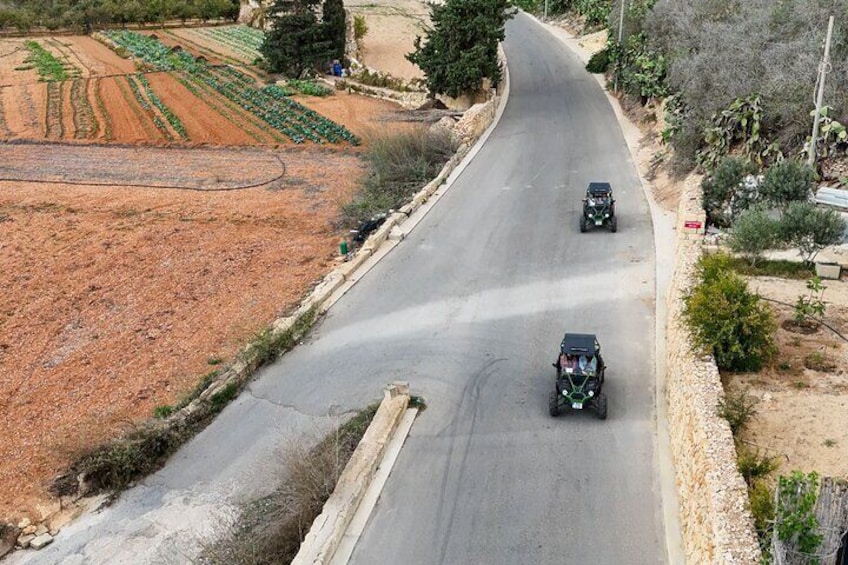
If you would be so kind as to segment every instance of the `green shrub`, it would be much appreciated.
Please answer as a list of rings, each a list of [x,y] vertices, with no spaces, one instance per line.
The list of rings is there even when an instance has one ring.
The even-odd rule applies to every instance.
[[[768,168],[759,189],[760,194],[764,201],[783,210],[792,202],[806,200],[813,191],[815,185],[813,169],[806,165],[790,160],[785,160]]]
[[[774,502],[774,495],[772,491],[764,481],[759,480],[753,482],[748,491],[751,511],[754,518],[755,525],[758,535],[762,541],[766,538],[774,522],[775,513]]]
[[[286,85],[301,93],[310,96],[324,97],[334,93],[333,89],[313,81],[299,80],[292,79],[287,81]]]
[[[790,476],[781,476],[778,480],[778,504],[775,510],[775,526],[778,539],[786,543],[791,551],[796,551],[802,554],[813,555],[819,548],[823,538],[819,531],[819,524],[815,514],[815,507],[818,494],[818,475],[814,472],[806,474],[795,470]]]
[[[153,414],[154,418],[160,419],[164,419],[171,415],[174,411],[174,407],[170,405],[159,405],[154,408]]]
[[[748,389],[727,390],[717,408],[718,415],[727,421],[734,437],[738,437],[748,424],[756,415],[756,409],[757,399],[751,396]]]
[[[772,358],[776,351],[774,336],[776,325],[772,313],[756,294],[750,292],[745,281],[734,272],[715,272],[708,280],[697,284],[684,299],[684,317],[696,345],[713,353],[719,369],[733,371],[758,371]]]
[[[737,466],[740,473],[748,486],[749,489],[753,488],[757,481],[766,477],[776,470],[779,466],[779,457],[767,457],[758,449],[752,449],[740,443],[737,446]]]
[[[753,266],[765,251],[775,248],[780,240],[779,223],[768,216],[764,210],[756,208],[747,210],[741,213],[734,223],[729,240],[729,245],[732,251],[743,254]]]
[[[368,31],[367,24],[364,15],[354,15],[354,38],[358,41],[364,38]]]
[[[380,213],[403,206],[428,181],[435,177],[456,150],[456,144],[449,134],[428,132],[420,130],[378,136],[370,140],[365,156],[368,171],[363,187],[352,201],[342,207],[343,217],[346,224],[354,226]]]
[[[819,252],[826,247],[840,243],[847,225],[836,210],[819,208],[815,204],[805,201],[796,201],[790,203],[783,214],[780,221],[780,231],[782,240],[789,246],[797,248],[804,262],[811,265]]]
[[[741,212],[742,203],[735,203],[734,199],[740,191],[745,178],[756,170],[748,161],[733,157],[726,157],[719,161],[716,167],[702,182],[702,205],[707,214],[709,223],[718,227],[730,227],[735,212]]]
[[[608,46],[594,54],[592,56],[586,66],[587,71],[594,74],[603,74],[608,70],[610,63],[610,47]]]

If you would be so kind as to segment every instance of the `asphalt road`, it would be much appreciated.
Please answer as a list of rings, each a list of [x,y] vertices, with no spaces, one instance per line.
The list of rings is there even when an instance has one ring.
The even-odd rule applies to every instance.
[[[63,530],[53,545],[37,554],[18,554],[12,563],[184,563],[215,525],[226,518],[228,507],[270,489],[292,439],[329,424],[327,416],[358,408],[379,397],[383,384],[406,379],[429,403],[417,420],[351,561],[362,564],[653,564],[666,562],[655,449],[654,394],[654,251],[649,210],[612,109],[600,88],[562,44],[523,14],[508,24],[506,45],[513,88],[502,119],[483,148],[441,200],[407,238],[342,298],[304,344],[270,367],[200,435],[172,458],[167,467],[124,495],[109,510],[84,517]],[[608,421],[597,421],[591,413],[569,414],[554,420],[547,415],[547,398],[553,386],[552,363],[565,330],[598,334],[607,362]],[[578,231],[581,194],[590,180],[609,180],[616,190],[619,233]]]

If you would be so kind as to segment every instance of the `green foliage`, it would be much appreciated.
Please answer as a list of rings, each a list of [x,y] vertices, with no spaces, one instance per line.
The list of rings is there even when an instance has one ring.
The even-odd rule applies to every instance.
[[[781,476],[778,480],[778,503],[775,512],[775,527],[778,538],[799,553],[811,556],[818,550],[823,539],[822,535],[818,532],[819,526],[814,510],[818,494],[818,475],[814,472],[807,474],[796,471],[789,476]]]
[[[368,27],[364,15],[354,15],[354,37],[356,41],[362,40],[366,35],[368,31]]]
[[[759,189],[762,198],[765,202],[784,210],[791,202],[805,200],[814,190],[815,183],[814,178],[816,173],[807,165],[788,159],[777,163],[768,168]]]
[[[647,34],[643,32],[628,36],[624,42],[623,49],[614,46],[612,58],[616,61],[616,68],[623,90],[628,93],[640,99],[643,104],[652,98],[661,98],[669,94],[666,84],[666,75],[667,65],[665,56],[654,49],[650,48]]]
[[[767,543],[770,542],[768,535],[774,522],[775,515],[774,500],[774,494],[769,488],[765,481],[759,480],[753,482],[748,491],[751,511],[754,518],[755,527],[759,538]]]
[[[611,51],[610,45],[608,45],[603,49],[594,54],[593,54],[586,66],[587,71],[594,74],[601,74],[606,72],[610,65]]]
[[[170,405],[159,405],[154,408],[153,414],[154,418],[160,419],[164,419],[171,415],[174,411],[174,407]]]
[[[740,212],[747,203],[746,199],[737,199],[742,187],[744,179],[756,170],[749,162],[735,157],[725,157],[719,161],[713,170],[702,182],[702,205],[707,214],[708,223],[720,227],[727,227],[731,225],[734,214]]]
[[[797,201],[789,204],[780,220],[781,237],[785,243],[798,249],[801,256],[805,263],[811,264],[818,253],[827,246],[834,245],[841,241],[846,228],[845,220],[835,211],[830,209],[823,209],[807,201]]]
[[[529,13],[535,13],[543,8],[543,4],[544,0],[512,0],[512,5],[516,7]]]
[[[818,140],[816,155],[819,160],[835,156],[844,151],[848,145],[848,129],[840,122],[833,119],[834,109],[829,106],[823,106],[819,115],[820,136]],[[811,117],[815,117],[815,109],[810,112]],[[809,144],[810,138],[805,141]]]
[[[346,34],[346,14],[342,0],[323,0],[322,20],[323,30],[330,44],[331,54],[332,58],[340,61],[344,59],[345,54]]]
[[[62,62],[45,49],[36,41],[29,40],[25,42],[25,46],[30,53],[23,62],[33,64],[39,75],[39,79],[43,81],[59,81],[68,79],[68,75]]]
[[[727,420],[734,438],[737,438],[742,433],[749,423],[757,415],[756,406],[758,400],[750,395],[749,391],[746,387],[745,389],[726,390],[717,408],[717,412],[719,416]]]
[[[814,276],[807,281],[806,286],[808,293],[807,295],[799,295],[794,306],[794,316],[796,323],[801,324],[809,317],[814,317],[823,318],[826,308],[826,303],[822,300],[824,291],[827,287],[823,285],[819,276]]]
[[[334,92],[331,88],[314,81],[297,80],[291,79],[286,82],[287,85],[292,88],[303,94],[310,96],[325,97],[333,94]]]
[[[291,78],[299,79],[308,71],[323,68],[334,58],[334,43],[329,37],[325,24],[318,20],[317,11],[321,4],[321,0],[276,0],[270,9],[271,29],[267,32],[261,51],[270,72],[280,72]]]
[[[719,369],[734,371],[758,371],[772,358],[776,351],[774,340],[776,325],[772,313],[756,294],[749,292],[746,281],[731,271],[719,271],[702,267],[702,272],[710,274],[691,290],[684,300],[684,317],[696,345],[708,350],[713,354]]]
[[[230,381],[223,389],[210,396],[210,408],[213,413],[218,413],[238,395],[239,389],[239,384],[234,381]]]
[[[765,276],[776,277],[799,280],[807,279],[814,274],[808,265],[796,261],[778,260],[771,260],[767,259],[759,261],[753,266],[748,261],[741,259],[734,260],[732,268],[741,275],[746,276]]]
[[[758,207],[742,212],[735,222],[729,240],[729,246],[732,251],[745,255],[753,267],[764,251],[772,249],[779,243],[779,222],[770,218],[766,212]]]
[[[403,206],[425,183],[435,177],[456,150],[456,145],[449,135],[433,133],[422,130],[383,135],[370,140],[364,157],[367,163],[368,171],[362,190],[347,204],[343,206],[343,214],[347,224],[356,225],[380,213]]]
[[[408,86],[404,80],[393,76],[391,74],[378,71],[371,71],[366,68],[364,68],[351,77],[361,84],[382,88],[386,88],[401,92],[414,90]]]
[[[112,26],[143,23],[160,23],[173,20],[199,19],[205,21],[213,19],[223,19],[234,20],[239,13],[239,3],[235,0],[181,0],[166,2],[154,0],[5,0],[0,7],[0,28],[5,29],[15,28],[23,32],[35,27],[42,27],[50,30],[67,29],[88,33],[93,30]]]
[[[447,0],[444,4],[430,4],[430,16],[433,28],[426,30],[424,38],[416,37],[413,52],[406,55],[407,59],[421,68],[425,75],[428,88],[432,94],[446,94],[452,97],[458,97],[463,94],[478,92],[482,87],[484,79],[490,79],[494,85],[501,81],[502,71],[497,54],[498,44],[505,39],[504,25],[511,16],[508,12],[510,0]]]
[[[831,372],[838,368],[836,364],[821,352],[815,351],[807,355],[804,360],[804,366],[808,369],[821,372]]]
[[[703,136],[705,146],[698,154],[698,162],[707,171],[712,170],[720,160],[734,149],[739,149],[746,160],[762,166],[766,162],[780,159],[782,155],[776,144],[770,144],[762,134],[763,122],[765,115],[762,99],[759,94],[752,94],[743,98],[737,98],[726,108],[713,114],[710,125],[704,129]]]
[[[766,477],[779,468],[779,457],[769,457],[761,452],[759,449],[752,449],[741,443],[737,443],[737,466],[739,471],[750,490],[758,480]]]
[[[612,5],[612,0],[573,0],[573,9],[585,18],[587,27],[592,27],[606,25],[609,18]]]

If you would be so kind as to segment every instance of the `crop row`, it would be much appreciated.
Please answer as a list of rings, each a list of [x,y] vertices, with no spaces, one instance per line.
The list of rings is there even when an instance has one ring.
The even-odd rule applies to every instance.
[[[188,140],[188,136],[184,126],[180,120],[161,100],[154,92],[147,79],[143,74],[139,73],[136,76],[143,87],[147,96],[150,101],[161,113],[173,128],[184,140]]]
[[[30,53],[24,61],[24,63],[33,65],[38,72],[40,80],[47,81],[58,81],[67,79],[68,77],[64,64],[51,53],[45,49],[36,41],[29,40],[25,42],[25,46]]]
[[[229,66],[216,67],[195,59],[185,51],[172,51],[156,40],[139,34],[127,31],[115,31],[107,33],[112,40],[138,58],[160,70],[181,70],[192,80],[203,83],[246,110],[252,113],[297,143],[309,140],[315,143],[337,143],[345,141],[357,145],[359,140],[345,128],[296,102],[280,94],[284,91],[260,89],[249,75]]]
[[[199,34],[224,45],[231,49],[249,61],[253,61],[261,57],[260,49],[264,41],[264,34],[262,31],[242,25],[207,28],[201,28],[197,30]]]

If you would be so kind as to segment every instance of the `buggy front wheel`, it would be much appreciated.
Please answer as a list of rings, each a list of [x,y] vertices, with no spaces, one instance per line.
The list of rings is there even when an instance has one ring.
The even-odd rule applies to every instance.
[[[549,405],[549,413],[551,417],[555,417],[559,416],[560,412],[559,403],[559,396],[556,392],[552,392],[550,396]]]
[[[614,215],[609,221],[609,227],[611,232],[613,233],[617,232],[617,219]]]
[[[580,232],[584,234],[587,230],[587,224],[585,216],[581,216],[579,223]]]
[[[605,394],[601,393],[597,397],[595,401],[596,414],[599,419],[604,420],[607,418],[607,398]]]

